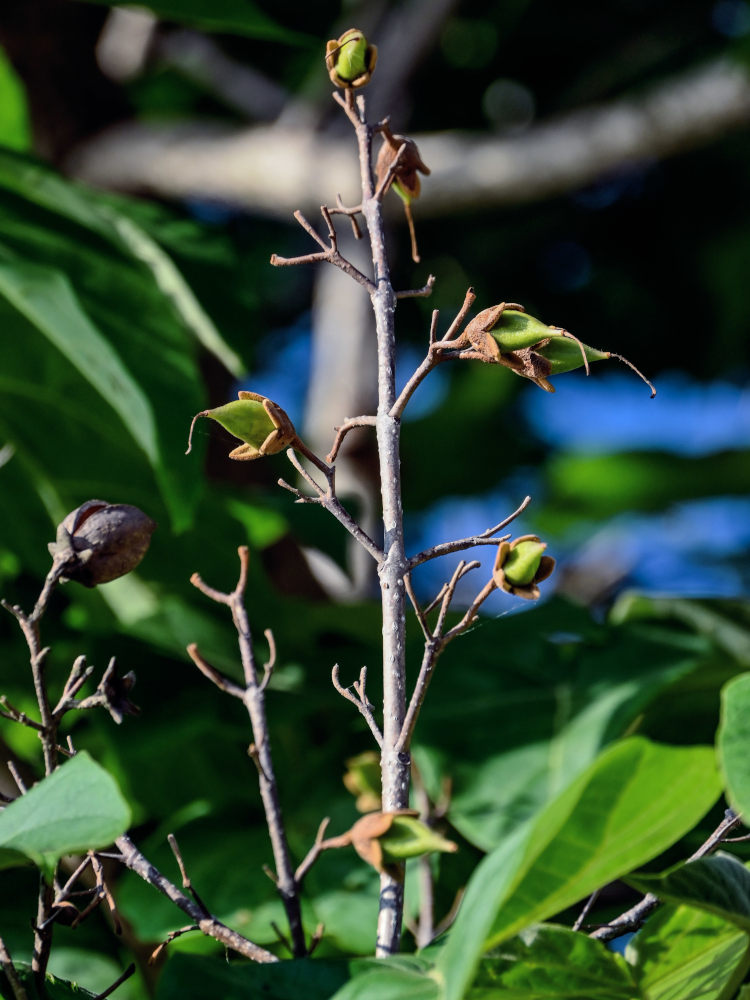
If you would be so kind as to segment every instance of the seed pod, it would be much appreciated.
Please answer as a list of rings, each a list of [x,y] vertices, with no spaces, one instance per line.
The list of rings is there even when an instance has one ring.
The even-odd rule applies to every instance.
[[[350,831],[351,842],[358,854],[378,871],[398,878],[400,874],[400,862],[405,859],[419,856],[436,851],[454,852],[458,849],[455,843],[447,840],[418,819],[418,813],[412,810],[400,810],[392,812],[375,812],[364,816],[353,825]]]
[[[416,262],[420,262],[411,208],[411,201],[420,196],[421,184],[418,172],[429,175],[430,171],[422,160],[416,143],[405,136],[391,133],[388,127],[385,123],[381,128],[383,142],[379,151],[375,168],[377,187],[385,184],[384,193],[391,187],[402,199],[411,237],[412,258]]]
[[[499,544],[493,572],[493,580],[498,587],[508,593],[530,600],[537,599],[540,595],[537,584],[550,576],[555,566],[555,559],[543,554],[547,546],[536,535],[524,535],[509,543],[505,541]]]
[[[191,424],[187,454],[191,451],[192,434],[196,420],[201,417],[208,417],[215,420],[234,436],[245,442],[230,452],[229,457],[238,460],[253,460],[263,456],[277,453],[287,448],[296,438],[296,431],[285,411],[270,399],[254,392],[240,391],[237,400],[213,409],[202,411],[195,416]]]
[[[157,524],[137,507],[124,504],[112,504],[99,500],[90,500],[68,514],[58,527],[56,541],[47,547],[55,560],[65,563],[63,580],[73,580],[90,588],[111,581],[137,568],[149,547],[151,536]]]
[[[327,41],[325,60],[330,79],[335,86],[343,89],[361,87],[369,82],[377,61],[377,47],[368,43],[363,33],[357,29],[353,28],[344,32],[338,39]]]
[[[590,347],[562,328],[548,326],[525,312],[522,306],[514,303],[500,303],[481,312],[467,324],[459,338],[471,343],[483,360],[501,364],[550,392],[556,391],[547,379],[552,376],[561,374],[583,367],[588,375],[590,362],[617,358],[633,370],[651,388],[652,398],[656,391],[651,383],[628,361],[620,355]]]

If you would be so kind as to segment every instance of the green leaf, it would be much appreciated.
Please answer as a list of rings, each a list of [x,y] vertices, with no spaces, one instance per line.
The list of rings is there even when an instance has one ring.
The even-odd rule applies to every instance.
[[[472,979],[481,954],[528,926],[559,912],[598,888],[655,857],[693,827],[715,801],[721,788],[711,749],[703,747],[683,748],[660,746],[635,737],[605,750],[596,761],[534,819],[518,829],[480,864],[471,878],[458,916],[437,967],[445,983],[445,1000],[459,1000]]]
[[[15,150],[24,151],[31,148],[31,129],[24,87],[4,51],[0,48],[0,135],[3,145]]]
[[[712,914],[689,906],[668,906],[663,907],[650,917],[646,924],[628,944],[625,956],[633,967],[633,974],[647,1000],[716,1000],[733,977],[743,957],[747,953],[748,941],[746,934],[731,923]]]
[[[225,960],[177,953],[169,960],[159,983],[156,1000],[184,1000],[188,997],[215,997],[224,1000],[256,1000],[261,996],[266,1000],[333,1000],[402,1000],[407,995],[413,1000],[437,1000],[437,983],[426,978],[422,970],[428,964],[415,957],[401,956],[380,962],[373,959],[346,961],[304,959],[267,964],[229,965]]]
[[[750,673],[745,673],[735,678],[725,685],[721,694],[721,718],[717,736],[717,748],[720,765],[725,778],[727,798],[736,811],[745,815],[750,815],[750,722]]]
[[[352,964],[354,969],[359,969],[346,984],[332,996],[331,1000],[418,1000],[441,1000],[438,982],[429,976],[429,963],[418,956],[403,955],[385,959],[371,959]]]
[[[500,844],[505,837],[560,792],[593,761],[602,747],[625,734],[661,691],[669,703],[673,686],[699,669],[708,644],[689,640],[675,630],[648,637],[642,627],[609,628],[594,624],[586,613],[561,600],[553,600],[524,614],[485,622],[464,638],[459,686],[456,672],[438,670],[431,684],[429,701],[420,718],[415,752],[418,765],[427,775],[434,774],[429,787],[434,795],[440,795],[440,772],[449,770],[453,783],[449,820],[469,841],[487,852]],[[702,695],[699,708],[709,716],[705,740],[712,738],[716,725],[710,705]],[[458,716],[471,718],[472,724],[457,731],[450,721]]]
[[[17,312],[21,314],[61,352],[96,389],[105,402],[114,409],[152,464],[156,463],[158,454],[154,417],[150,404],[112,347],[88,319],[67,279],[56,270],[20,261],[0,264],[0,294]],[[30,409],[27,419],[34,420],[34,412]]]
[[[654,893],[661,899],[680,904],[687,904],[705,910],[733,923],[750,935],[750,873],[742,862],[730,854],[720,852],[714,855],[676,866],[659,875],[631,875],[625,880],[640,891]]]
[[[6,807],[0,814],[0,847],[21,852],[37,864],[48,867],[64,855],[107,846],[126,829],[130,821],[130,811],[112,777],[85,752],[81,752]]]
[[[536,925],[503,945],[499,951],[483,959],[468,997],[472,1000],[489,1000],[492,996],[506,1000],[581,1000],[633,1000],[636,988],[628,967],[620,956],[608,950],[605,945],[578,932],[557,925]]]
[[[308,44],[312,41],[309,36],[285,28],[278,24],[251,0],[141,0],[139,6],[146,7],[160,18],[190,25],[204,30],[236,34],[294,45]],[[91,2],[112,6],[121,6],[113,0],[86,0]]]

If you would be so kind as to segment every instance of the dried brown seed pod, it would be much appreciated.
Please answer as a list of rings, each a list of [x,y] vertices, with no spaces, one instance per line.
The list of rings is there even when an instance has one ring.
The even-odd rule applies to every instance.
[[[65,564],[63,580],[73,580],[89,587],[112,581],[136,568],[147,551],[156,523],[137,507],[126,504],[113,504],[100,500],[90,500],[68,514],[58,527],[56,541],[47,546],[54,559]]]

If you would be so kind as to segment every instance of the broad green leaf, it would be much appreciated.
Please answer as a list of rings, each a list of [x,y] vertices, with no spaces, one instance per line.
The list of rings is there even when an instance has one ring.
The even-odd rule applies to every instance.
[[[107,846],[126,829],[130,821],[130,811],[112,777],[85,752],[81,752],[6,807],[0,814],[0,847],[20,851],[37,864],[48,866],[64,855]]]
[[[721,697],[722,701],[721,719],[717,735],[717,748],[720,765],[725,778],[727,798],[737,812],[750,816],[750,673],[745,673],[733,679],[723,688]]]
[[[202,345],[216,357],[237,377],[244,373],[244,364],[237,354],[227,345],[171,259],[151,236],[132,220],[103,205],[101,211],[103,217],[110,220],[113,228],[136,258],[143,262],[151,272],[157,285],[167,299],[171,301],[187,328],[191,330]]]
[[[242,366],[236,354],[226,345],[168,255],[137,221],[127,217],[127,199],[112,200],[70,183],[32,159],[0,150],[0,263],[20,284],[31,274],[39,284],[42,273],[57,309],[38,315],[46,300],[11,301],[0,293],[0,318],[6,335],[0,340],[0,435],[15,445],[18,456],[37,464],[55,482],[69,509],[83,497],[97,495],[133,502],[161,520],[161,512],[153,509],[154,477],[176,529],[187,527],[203,485],[194,465],[181,461],[189,419],[205,405],[203,382],[196,361],[196,342],[200,342],[236,373]],[[16,350],[22,340],[27,350]]]
[[[304,959],[268,964],[231,965],[222,959],[180,954],[176,954],[169,960],[159,983],[156,1000],[184,1000],[189,997],[213,997],[225,1000],[256,1000],[261,996],[266,1000],[332,1000],[355,1000],[402,1000],[407,996],[416,1000],[437,1000],[437,984],[426,979],[421,970],[427,964],[414,957],[403,956],[381,962],[374,960],[326,960]],[[411,992],[415,986],[429,987],[431,992]],[[383,992],[372,992],[378,982]],[[352,987],[356,992],[347,992]]]
[[[420,957],[404,955],[382,960],[370,959],[353,964],[353,970],[359,969],[346,984],[332,996],[331,1000],[419,1000],[440,1000],[440,991],[438,982],[429,976],[429,963]]]
[[[633,974],[646,1000],[716,1000],[733,977],[748,949],[748,936],[733,924],[710,913],[687,906],[666,905],[650,916],[646,924],[629,943],[626,950],[626,958],[633,967]]]
[[[280,26],[252,0],[142,0],[138,5],[149,9],[160,18],[190,25],[204,30],[231,33],[296,45],[310,43],[309,37]],[[86,0],[108,6],[121,6],[112,0]]]
[[[750,873],[744,864],[735,857],[723,851],[714,855],[676,866],[659,875],[631,875],[625,880],[641,891],[654,893],[661,899],[680,904],[687,904],[705,910],[731,922],[750,935]]]
[[[93,1000],[97,999],[95,994],[77,984],[48,973],[45,977],[44,985],[45,991],[45,1000]],[[26,990],[30,999],[38,997],[35,981],[35,975],[32,971],[30,966],[22,963],[16,963],[20,981]],[[9,990],[3,997],[13,998],[13,993]],[[0,972],[0,983],[3,983],[3,974]],[[111,979],[109,986],[115,980]]]
[[[31,129],[24,87],[4,51],[0,48],[0,144],[15,150],[24,151],[31,148]]]
[[[430,786],[433,795],[440,795],[440,773],[448,771],[453,782],[449,819],[465,838],[487,852],[560,792],[591,763],[605,745],[623,736],[662,692],[667,700],[674,685],[692,676],[703,665],[710,646],[674,630],[649,637],[639,625],[613,628],[594,624],[588,615],[564,601],[554,600],[525,614],[485,621],[463,640],[460,655],[461,671],[451,669],[450,658],[440,661],[416,733],[415,758],[426,775],[437,774]],[[450,722],[458,715],[472,719],[471,726],[456,730]],[[716,725],[712,718],[705,735],[713,734]]]
[[[472,979],[481,954],[533,923],[554,915],[603,885],[626,874],[662,852],[696,824],[715,801],[721,788],[710,748],[680,748],[655,745],[642,738],[632,738],[605,750],[596,761],[534,819],[521,827],[481,862],[470,881],[457,919],[437,965],[445,983],[445,1000],[459,1000]]]
[[[0,262],[0,295],[54,345],[96,389],[104,402],[116,411],[151,463],[156,465],[158,454],[154,416],[149,402],[112,347],[88,319],[67,279],[56,270],[20,261]],[[35,419],[32,409],[27,419]]]
[[[472,987],[468,994],[469,1000],[489,1000],[496,997],[506,1000],[581,1000],[634,1000],[636,989],[632,976],[624,960],[601,943],[581,933],[557,925],[536,925],[506,943],[496,952],[483,959]]]

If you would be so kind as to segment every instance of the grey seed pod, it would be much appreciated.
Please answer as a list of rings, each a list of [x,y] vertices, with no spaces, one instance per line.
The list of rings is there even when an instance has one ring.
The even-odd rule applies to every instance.
[[[68,514],[58,527],[56,541],[47,547],[56,561],[65,563],[63,580],[73,580],[89,587],[112,581],[136,568],[147,551],[156,523],[135,506],[124,504],[112,504],[99,500],[90,500]]]

